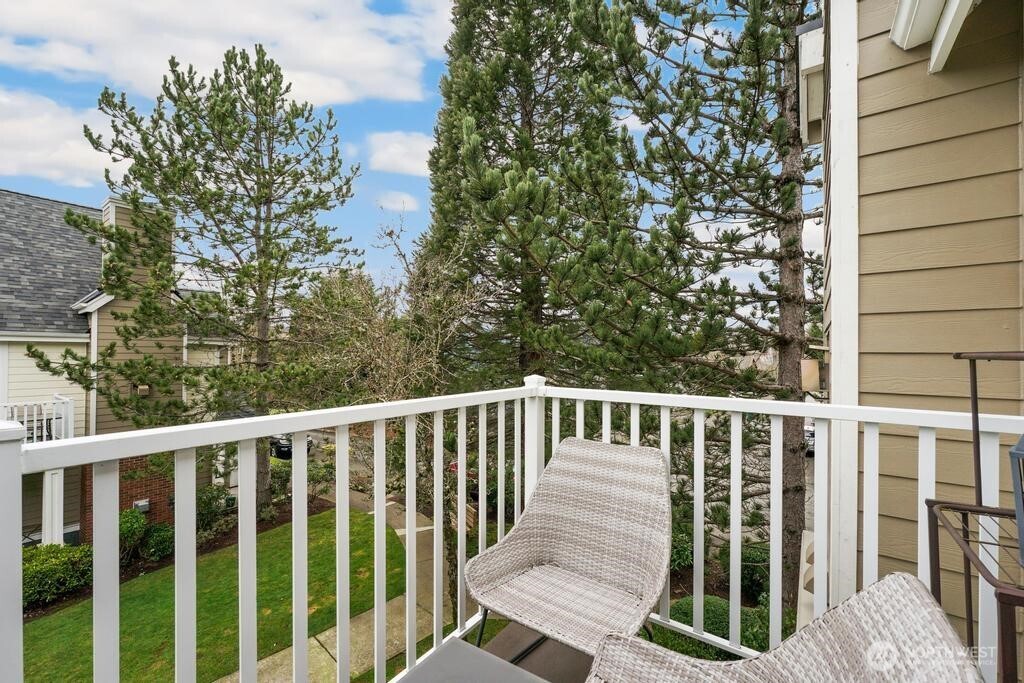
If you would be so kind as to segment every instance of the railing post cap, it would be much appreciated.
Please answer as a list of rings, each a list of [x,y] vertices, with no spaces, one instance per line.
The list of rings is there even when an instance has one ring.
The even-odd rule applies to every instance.
[[[0,442],[6,442],[15,441],[19,442],[23,440],[25,436],[25,429],[23,425],[16,421],[0,421]]]
[[[533,388],[538,388],[544,386],[546,381],[545,377],[541,375],[529,375],[524,378],[524,382],[525,386]]]

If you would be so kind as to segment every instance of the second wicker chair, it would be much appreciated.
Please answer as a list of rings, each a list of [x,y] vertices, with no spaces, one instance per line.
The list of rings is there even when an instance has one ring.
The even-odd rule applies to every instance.
[[[465,576],[468,593],[484,608],[592,656],[607,633],[630,635],[637,632],[645,623],[662,592],[667,576],[671,537],[668,471],[663,452],[653,448],[622,446],[569,438],[560,444],[540,478],[534,492],[518,522],[502,540],[473,559],[466,566]]]

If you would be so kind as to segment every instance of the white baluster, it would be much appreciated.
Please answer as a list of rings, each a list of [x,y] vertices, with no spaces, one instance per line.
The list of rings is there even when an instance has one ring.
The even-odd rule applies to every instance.
[[[238,565],[239,587],[239,679],[241,683],[255,683],[257,663],[256,551],[257,493],[256,489],[257,449],[255,439],[248,439],[238,443]]]
[[[336,556],[336,656],[337,660],[336,683],[348,683],[351,678],[350,635],[349,629],[351,605],[350,598],[350,493],[349,486],[350,434],[348,425],[342,425],[335,428],[336,505],[336,525],[335,534]]]
[[[693,565],[693,627],[696,634],[703,634],[704,590],[704,570],[705,560],[704,556],[705,522],[704,518],[705,502],[705,412],[701,410],[694,410],[693,415],[694,446],[693,451]]]
[[[22,606],[23,602],[22,567],[22,475],[21,464],[22,441],[25,435],[25,428],[17,422],[1,421],[0,426],[0,461],[9,464],[0,475],[0,500],[5,507],[0,514],[0,615],[0,659],[3,663],[4,676],[13,681],[23,680],[23,623]],[[6,417],[3,412],[0,408],[0,417]]]
[[[443,499],[443,411],[436,411],[433,415],[433,561],[432,573],[433,581],[432,609],[433,627],[433,647],[440,647],[443,637],[443,533],[444,522]]]
[[[291,435],[292,445],[292,605],[293,681],[304,681],[308,679],[308,537],[307,502],[308,488],[307,465],[307,436],[305,432],[296,432]]]
[[[875,423],[864,423],[863,518],[863,541],[862,545],[863,559],[863,586],[866,587],[878,581],[878,531],[879,501],[879,425]]]
[[[178,683],[188,683],[196,681],[196,449],[190,448],[176,451],[174,455],[174,525],[175,547],[174,565],[175,591],[175,679]]]
[[[782,549],[783,513],[782,493],[783,487],[783,420],[782,416],[772,415],[770,419],[770,456],[769,513],[770,517],[769,542],[769,647],[774,648],[781,642],[782,624]]]
[[[373,424],[373,484],[374,576],[374,679],[376,683],[383,683],[387,680],[386,669],[387,654],[386,649],[386,491],[386,420],[376,420]]]
[[[119,462],[115,460],[95,463],[92,467],[93,473],[93,681],[119,681],[119,533],[118,514],[119,488]]]
[[[417,555],[416,551],[418,536],[417,530],[416,499],[417,476],[416,459],[416,434],[417,422],[415,414],[405,417],[405,453],[406,557],[405,575],[406,579],[405,611],[406,631],[406,670],[412,669],[416,662],[417,632],[417,585],[416,581],[417,569]]]
[[[828,607],[829,518],[829,420],[815,419],[815,430],[813,527],[814,557],[813,575],[814,579],[813,612],[815,617],[822,616]]]
[[[740,643],[741,625],[741,586],[742,512],[742,413],[731,413],[730,418],[731,427],[730,442],[730,488],[729,541],[730,574],[729,583],[729,639],[731,644],[737,647]]]

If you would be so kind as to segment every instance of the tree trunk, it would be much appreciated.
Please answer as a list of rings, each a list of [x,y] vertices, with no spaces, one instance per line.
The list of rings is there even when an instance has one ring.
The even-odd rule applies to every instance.
[[[795,187],[794,206],[783,207],[785,218],[777,224],[780,247],[779,272],[779,331],[782,337],[778,345],[778,380],[789,400],[803,401],[801,363],[805,348],[806,304],[802,234],[804,216],[801,197],[804,180],[803,160],[804,152],[800,134],[797,92],[797,60],[795,40],[783,47],[784,74],[779,93],[780,110],[786,121],[789,133],[782,159],[781,185]],[[805,525],[805,463],[804,418],[788,417],[783,419],[783,604],[789,608],[795,608],[799,581],[801,538]]]
[[[521,327],[519,340],[519,369],[522,375],[533,374],[545,374],[544,357],[540,350],[527,342],[524,336],[524,331],[539,329],[543,323],[543,313],[544,297],[540,274],[529,269],[529,257],[524,253],[521,259],[521,303],[523,311],[521,315]]]

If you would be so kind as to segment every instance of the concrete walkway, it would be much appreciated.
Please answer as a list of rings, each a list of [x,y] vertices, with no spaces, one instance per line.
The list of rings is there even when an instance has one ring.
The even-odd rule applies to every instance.
[[[415,536],[417,555],[416,578],[417,636],[420,640],[432,633],[433,567],[432,520],[417,513]],[[373,642],[374,636],[373,611],[369,610],[351,618],[349,626],[351,667],[353,677],[373,667]],[[335,681],[337,627],[333,627],[310,638],[307,644],[309,660],[309,681]],[[405,594],[389,600],[386,604],[386,650],[389,658],[405,651]],[[260,681],[291,681],[292,667],[292,648],[288,647],[258,662],[257,676]],[[411,541],[405,527],[405,507],[398,502],[388,501],[386,508],[386,520],[388,525],[395,529],[404,546]],[[372,498],[353,490],[350,494],[351,509],[372,514]],[[219,680],[225,683],[238,681],[238,672]],[[449,609],[446,593],[445,610]]]

